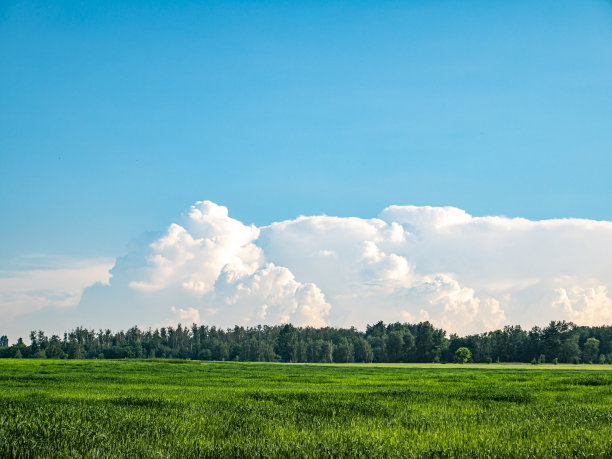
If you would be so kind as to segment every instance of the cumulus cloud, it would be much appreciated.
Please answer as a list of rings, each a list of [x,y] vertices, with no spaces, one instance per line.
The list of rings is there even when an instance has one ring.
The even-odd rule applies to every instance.
[[[604,285],[598,285],[594,287],[585,288],[577,286],[569,290],[562,288],[557,289],[558,298],[552,305],[562,309],[572,321],[580,324],[591,325],[599,325],[603,323],[612,323],[612,300],[608,293],[608,288]]]
[[[461,209],[446,207],[391,206],[383,210],[378,218],[364,219],[316,216],[275,223],[262,229],[258,242],[268,259],[291,269],[300,280],[311,282],[319,286],[332,306],[330,314],[332,322],[346,325],[378,320],[429,320],[452,331],[463,333],[482,331],[508,323],[541,324],[556,318],[591,323],[609,322],[610,305],[599,297],[590,303],[602,306],[581,307],[574,298],[572,309],[555,307],[558,289],[566,286],[566,279],[571,278],[575,287],[589,290],[608,283],[612,272],[612,259],[605,255],[612,250],[612,222],[575,219],[532,221],[520,218],[492,217],[473,217]],[[596,311],[590,315],[577,314],[577,310]]]
[[[216,285],[216,298],[222,304],[225,311],[233,316],[238,324],[247,325],[255,325],[261,323],[289,323],[319,327],[327,325],[325,318],[329,313],[330,307],[320,289],[314,284],[297,282],[289,269],[269,263],[251,275],[236,279],[233,274],[227,270],[223,271]]]
[[[236,220],[228,217],[228,209],[205,200],[192,206],[186,220],[186,228],[173,222],[163,237],[151,244],[151,251],[142,274],[145,279],[132,281],[129,286],[144,291],[155,291],[173,286],[179,283],[184,288],[203,295],[211,291],[218,276],[223,268],[230,271],[236,278],[253,273],[261,263],[263,251],[252,242],[258,237],[259,231],[254,225],[247,226]]]
[[[612,301],[609,294],[612,264],[612,222],[577,219],[534,221],[520,218],[474,217],[459,208],[445,207],[389,206],[374,219],[304,216],[258,228],[230,217],[227,208],[208,201],[196,202],[180,220],[171,224],[161,236],[138,246],[116,262],[109,285],[88,288],[70,318],[94,326],[125,327],[129,324],[150,325],[161,321],[204,322],[221,326],[292,322],[298,325],[364,326],[377,321],[431,321],[436,325],[460,334],[486,331],[509,323],[529,326],[563,318],[582,324],[612,323]],[[44,292],[47,303],[55,301],[53,292]],[[79,295],[67,300],[66,306],[74,305]]]
[[[138,253],[119,260],[113,270],[113,279],[110,288],[93,290],[79,309],[88,311],[84,320],[94,317],[101,308],[107,309],[109,304],[129,305],[127,309],[122,307],[124,319],[143,324],[142,315],[162,316],[155,324],[189,323],[203,321],[221,326],[252,325],[263,323],[290,323],[307,326],[324,326],[331,307],[320,289],[314,284],[297,280],[289,269],[266,261],[263,250],[255,244],[261,230],[229,217],[227,208],[207,201],[195,203],[180,223],[172,223],[163,235],[150,243]],[[167,319],[169,310],[173,316]]]
[[[506,316],[497,299],[488,297],[481,299],[476,296],[474,289],[461,286],[454,278],[445,274],[438,274],[432,277],[424,276],[403,292],[397,292],[406,308],[401,313],[402,318],[412,322],[428,320],[447,330],[461,334],[479,330],[491,330],[499,328],[506,324]],[[414,311],[414,305],[422,305],[417,315]]]

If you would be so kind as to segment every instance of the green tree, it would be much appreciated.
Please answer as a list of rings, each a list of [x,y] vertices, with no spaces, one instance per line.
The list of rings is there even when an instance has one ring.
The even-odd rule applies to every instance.
[[[68,350],[68,358],[73,359],[79,359],[83,358],[83,349],[81,345],[73,342],[74,343],[70,343]]]
[[[360,336],[355,342],[354,346],[355,360],[357,362],[370,363],[374,360],[374,355],[371,346],[367,340]]]
[[[210,349],[208,349],[204,348],[206,349],[201,349],[198,354],[198,359],[201,360],[211,360],[212,356],[212,353]]]
[[[374,336],[368,336],[367,340],[371,347],[373,353],[374,361],[378,363],[379,362],[386,362],[387,360],[386,352],[385,347],[385,341],[382,337]]]
[[[354,361],[354,354],[353,345],[349,342],[347,338],[343,338],[333,349],[333,359],[335,363],[349,363]]]
[[[321,347],[320,352],[321,350],[321,356],[320,361],[326,363],[331,363],[333,360],[333,343],[330,341],[322,341]]]
[[[279,334],[277,349],[277,353],[283,362],[293,362],[297,361],[297,354],[298,348],[297,333],[295,327],[291,323],[283,326]]]
[[[596,362],[599,354],[599,349],[600,341],[595,338],[591,337],[586,340],[586,341],[583,347],[583,361],[589,363]]]
[[[577,363],[580,359],[579,335],[573,334],[563,341],[560,347],[559,354],[560,352],[559,359],[562,361],[568,363]]]
[[[459,347],[455,352],[455,362],[463,364],[468,362],[471,358],[471,351],[466,347]]]
[[[50,341],[49,345],[46,349],[46,354],[47,358],[51,358],[53,359],[58,358],[62,358],[64,355],[58,335],[53,335]]]
[[[431,362],[434,357],[435,339],[434,341],[435,334],[435,330],[433,326],[430,322],[426,321],[427,322],[422,322],[417,325],[415,340],[415,357],[418,362]]]
[[[410,331],[406,328],[403,332],[403,336],[402,337],[403,341],[402,352],[402,357],[401,362],[409,362],[413,353],[415,345],[415,341],[414,337]]]
[[[387,348],[387,357],[389,362],[398,362],[402,361],[404,341],[402,332],[398,331],[393,331],[387,335],[386,350]]]

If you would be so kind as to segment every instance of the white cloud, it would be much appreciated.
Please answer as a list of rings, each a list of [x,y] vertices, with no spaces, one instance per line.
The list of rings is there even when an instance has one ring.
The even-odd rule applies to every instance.
[[[578,219],[532,221],[520,218],[490,217],[473,217],[462,210],[450,207],[441,208],[406,206],[390,206],[374,219],[337,218],[322,216],[304,217],[263,227],[257,244],[261,246],[268,260],[287,267],[303,282],[311,282],[319,286],[332,306],[329,317],[332,323],[363,326],[364,321],[420,319],[427,318],[449,330],[463,333],[481,331],[510,323],[527,325],[542,324],[554,319],[587,320],[587,316],[568,309],[552,308],[557,289],[564,285],[561,279],[570,275],[579,285],[608,285],[612,272],[612,264],[607,254],[612,253],[612,223]],[[609,322],[609,305],[600,301],[601,306],[588,321]]]
[[[49,307],[58,308],[73,307],[77,305],[85,288],[95,283],[108,284],[110,277],[110,270],[113,264],[112,260],[102,259],[93,260],[63,260],[60,265],[41,268],[5,271],[0,271],[0,313],[5,319]]]
[[[0,313],[2,328],[0,334],[8,333],[13,339],[16,335],[13,322],[16,317],[36,313],[43,310],[58,311],[70,309],[76,307],[81,299],[84,289],[96,283],[103,285],[108,285],[113,261],[106,259],[78,260],[61,259],[61,260],[50,258],[41,263],[45,266],[32,266],[19,270],[8,270],[0,271]]]
[[[477,330],[492,330],[503,326],[506,322],[505,312],[501,309],[500,302],[494,298],[481,299],[475,296],[475,289],[463,287],[453,278],[444,274],[438,274],[432,278],[426,277],[413,288],[416,294],[413,303],[423,299],[427,300],[427,306],[420,310],[420,315],[424,312],[428,320],[447,330],[459,333],[467,333]]]
[[[309,283],[304,284],[296,281],[291,271],[284,267],[279,267],[269,263],[251,275],[235,280],[224,270],[216,285],[216,297],[224,306],[225,311],[236,318],[236,323],[243,325],[255,325],[261,323],[292,323],[296,325],[320,327],[327,325],[326,320],[330,307],[321,291],[316,285]]]
[[[412,321],[429,320],[451,332],[470,333],[497,328],[509,323],[530,326],[563,319],[587,324],[612,323],[612,306],[609,294],[612,269],[612,222],[571,219],[537,221],[502,217],[473,217],[461,209],[442,207],[391,206],[383,210],[377,218],[368,219],[321,216],[301,217],[258,228],[229,217],[227,208],[207,201],[195,203],[181,220],[170,225],[164,235],[117,260],[109,286],[89,288],[71,318],[95,326],[126,327],[134,323],[145,326],[167,320],[169,309],[181,322],[202,321],[220,326],[290,322],[300,325],[364,326],[377,321]],[[22,289],[0,283],[3,298],[21,293],[35,299],[29,309],[76,304],[83,285],[101,280],[99,271],[67,288],[53,289],[50,275],[22,281]],[[12,299],[12,304],[28,301]],[[58,271],[57,276],[72,277]]]
[[[206,201],[194,204],[180,224],[172,223],[164,235],[150,244],[139,264],[128,270],[122,269],[120,260],[114,270],[116,283],[129,286],[131,293],[123,291],[122,295],[137,295],[137,302],[143,304],[148,303],[151,310],[162,311],[167,303],[182,304],[186,309],[173,307],[172,311],[180,321],[198,319],[224,326],[291,322],[298,325],[325,326],[330,307],[321,291],[315,284],[298,282],[289,269],[266,262],[262,249],[253,243],[259,237],[259,228],[249,226],[229,217],[226,208]]]
[[[463,210],[454,207],[408,206],[400,206],[394,205],[388,207],[381,212],[380,217],[385,221],[396,222],[408,229],[419,234],[429,230],[442,231],[447,230],[456,225],[465,224],[470,222],[472,218],[468,213]]]
[[[237,277],[253,273],[261,263],[262,251],[252,243],[258,236],[259,230],[253,226],[247,226],[236,220],[229,218],[227,208],[207,201],[195,203],[190,209],[185,227],[172,223],[164,236],[152,244],[147,265],[143,272],[145,279],[135,280],[130,283],[131,287],[145,291],[154,291],[174,286],[178,283],[186,290],[201,294],[210,293],[221,270],[226,267]]]
[[[595,325],[608,324],[612,323],[612,300],[608,293],[608,288],[604,285],[596,285],[598,286],[588,288],[576,286],[568,290],[564,288],[557,288],[558,298],[553,304],[554,307],[559,307],[566,313],[570,320],[583,325]]]
[[[173,306],[172,305],[171,310],[177,316],[178,322],[188,325],[194,323],[200,323],[200,315],[198,310],[192,307],[185,309],[180,308],[178,309]]]

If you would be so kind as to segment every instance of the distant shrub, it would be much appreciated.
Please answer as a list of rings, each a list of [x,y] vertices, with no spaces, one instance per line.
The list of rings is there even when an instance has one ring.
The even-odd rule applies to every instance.
[[[558,364],[558,358],[554,358],[553,360],[553,364],[556,365]]]
[[[466,347],[461,347],[456,350],[455,355],[455,362],[463,364],[463,363],[467,363],[471,358],[471,351]]]
[[[596,360],[599,354],[599,349],[600,341],[595,338],[591,337],[586,340],[583,346],[583,350],[582,355],[584,361],[591,363]]]

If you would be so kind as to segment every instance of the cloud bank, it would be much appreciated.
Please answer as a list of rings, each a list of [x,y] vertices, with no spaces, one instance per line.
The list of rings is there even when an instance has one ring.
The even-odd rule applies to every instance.
[[[14,339],[19,335],[25,335],[27,330],[17,324],[26,317],[33,317],[39,315],[44,318],[53,313],[60,314],[64,311],[73,311],[80,302],[84,290],[93,284],[108,285],[110,277],[109,271],[113,264],[113,260],[103,259],[82,260],[52,259],[45,259],[41,263],[38,259],[35,267],[30,266],[22,269],[0,271],[0,334],[9,334]]]
[[[81,323],[87,326],[124,328],[132,324],[147,325],[195,321],[222,326],[291,322],[302,326],[364,326],[379,320],[413,322],[427,319],[448,331],[463,334],[495,329],[509,323],[529,326],[563,318],[584,325],[612,324],[612,222],[572,219],[533,221],[520,218],[474,217],[459,208],[444,207],[389,206],[373,219],[305,216],[260,227],[245,224],[229,216],[227,208],[208,201],[196,202],[179,221],[170,225],[164,233],[117,259],[108,285],[98,285],[86,289],[78,305],[65,318],[67,328]]]

